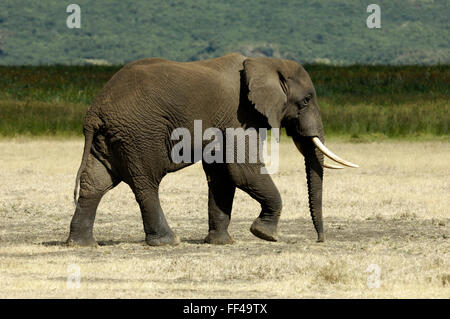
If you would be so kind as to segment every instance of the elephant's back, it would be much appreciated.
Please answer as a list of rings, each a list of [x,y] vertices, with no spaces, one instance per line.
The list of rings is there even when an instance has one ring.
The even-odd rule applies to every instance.
[[[125,117],[125,122],[131,118],[137,121],[143,121],[148,117],[162,117],[173,116],[181,122],[196,119],[211,119],[218,110],[231,107],[237,107],[239,102],[240,76],[239,72],[242,67],[243,56],[237,55],[229,55],[220,58],[195,62],[178,62],[156,58],[143,59],[126,65],[111,78],[95,99],[93,105],[105,120],[116,122]]]

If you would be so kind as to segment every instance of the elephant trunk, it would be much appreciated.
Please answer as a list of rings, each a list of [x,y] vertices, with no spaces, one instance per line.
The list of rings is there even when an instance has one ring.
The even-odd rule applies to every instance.
[[[323,173],[324,155],[315,145],[310,137],[302,137],[298,136],[293,138],[298,149],[303,155],[305,159],[305,164],[307,181],[309,205],[310,212],[314,226],[318,235],[317,242],[323,242],[324,240],[322,212],[322,199],[323,177]],[[323,134],[320,134],[319,138],[324,144],[324,138]]]
[[[322,212],[322,199],[323,177],[323,171],[324,155],[315,147],[313,143],[307,143],[312,145],[308,145],[308,149],[305,153],[305,162],[307,181],[309,201],[309,207],[314,226],[318,235],[317,242],[323,242],[324,240]],[[323,136],[320,138],[323,143]]]

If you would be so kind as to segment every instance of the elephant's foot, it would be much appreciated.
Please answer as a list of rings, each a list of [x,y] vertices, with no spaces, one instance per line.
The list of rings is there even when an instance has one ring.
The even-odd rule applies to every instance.
[[[93,236],[78,236],[70,235],[66,242],[67,245],[73,247],[97,247],[98,245],[96,241]]]
[[[228,244],[233,244],[234,242],[233,238],[229,235],[228,231],[224,230],[224,231],[211,230],[208,234],[204,241],[209,244],[223,245]]]
[[[250,229],[252,233],[252,234],[259,238],[269,241],[276,241],[278,240],[277,229],[277,223],[275,222],[267,222],[258,217],[253,223]]]
[[[162,236],[158,235],[153,235],[147,234],[146,237],[146,243],[151,246],[157,246],[170,245],[174,246],[179,244],[180,243],[180,239],[179,238],[176,234],[171,231]]]

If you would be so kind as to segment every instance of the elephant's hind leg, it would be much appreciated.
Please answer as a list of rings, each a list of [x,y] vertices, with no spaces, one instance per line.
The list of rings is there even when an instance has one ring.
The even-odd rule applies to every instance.
[[[234,241],[228,232],[228,228],[230,221],[233,200],[235,192],[235,187],[224,165],[222,164],[209,164],[203,163],[203,167],[207,177],[209,192],[208,199],[209,232],[205,240],[206,243],[215,244],[232,244]]]
[[[158,192],[158,186],[154,187],[150,187],[133,189],[135,193],[137,201],[140,207],[144,226],[144,230],[146,234],[146,243],[151,246],[172,245],[176,245],[180,243],[178,236],[172,231],[168,224],[161,207]]]
[[[91,153],[90,153],[85,170],[81,173],[80,182],[80,190],[78,203],[70,225],[70,233],[66,243],[70,245],[89,246],[96,246],[96,242],[93,235],[93,226],[97,208],[102,197],[107,191],[115,187],[120,181],[117,177],[112,176],[112,175],[101,162],[96,159]]]

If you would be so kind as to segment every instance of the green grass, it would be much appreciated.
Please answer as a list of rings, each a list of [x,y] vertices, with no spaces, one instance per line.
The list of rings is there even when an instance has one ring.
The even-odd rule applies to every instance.
[[[370,101],[365,103],[361,101],[353,103],[334,103],[334,99],[324,98],[321,103],[321,108],[323,121],[327,135],[337,135],[345,133],[355,137],[362,135],[379,133],[389,137],[400,137],[424,135],[431,135],[440,136],[449,134],[449,100],[444,98],[439,98],[427,99],[424,97],[416,97],[415,101],[410,101],[398,104],[383,104],[383,95],[379,96],[380,102]]]
[[[0,110],[1,114],[0,129],[0,136],[10,137],[19,135],[32,136],[73,136],[82,134],[82,121],[85,113],[88,107],[87,105],[64,102],[55,103],[55,102],[28,101],[0,100]]]
[[[88,66],[15,66],[11,67],[5,66],[0,66],[0,100],[27,100],[58,103],[63,102],[86,104],[90,104],[95,96],[101,89],[104,85],[120,67]]]
[[[365,101],[369,98],[379,103],[386,103],[393,104],[414,98],[417,95],[424,95],[428,97],[444,96],[449,97],[450,71],[450,65],[424,66],[415,65],[411,66],[358,65],[348,66],[332,66],[320,65],[305,65],[305,69],[309,72],[314,83],[319,97],[335,97],[339,100],[343,97],[348,97]],[[381,94],[383,98],[379,98]]]
[[[397,137],[404,138],[428,137],[433,136],[445,138],[449,136],[450,66],[354,66],[338,67],[322,65],[305,65],[317,89],[325,130],[327,136],[346,136],[354,140],[376,139]],[[0,66],[0,136],[32,135],[45,136],[66,136],[82,134],[82,120],[88,106],[107,81],[121,66],[78,66],[12,67]]]

